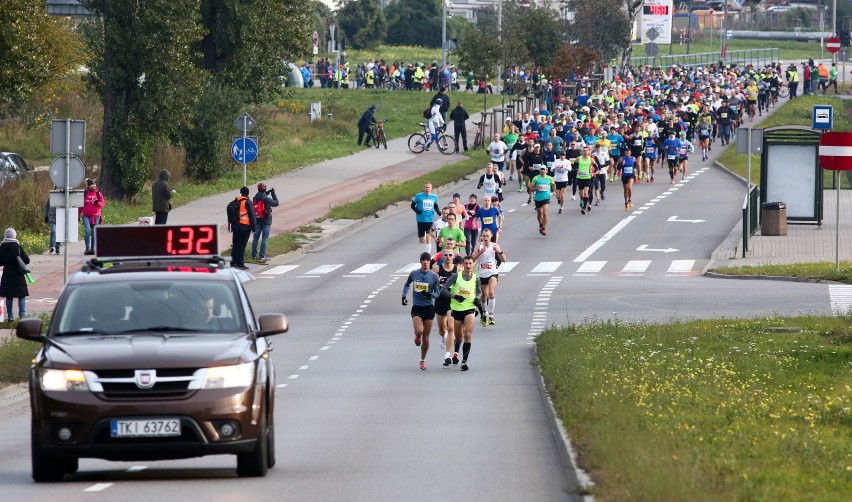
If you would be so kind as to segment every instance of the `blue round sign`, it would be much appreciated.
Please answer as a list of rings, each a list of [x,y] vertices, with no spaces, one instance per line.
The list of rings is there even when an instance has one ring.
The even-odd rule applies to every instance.
[[[234,161],[238,163],[250,163],[256,160],[258,153],[257,143],[251,138],[238,138],[232,143],[231,150],[231,154]]]

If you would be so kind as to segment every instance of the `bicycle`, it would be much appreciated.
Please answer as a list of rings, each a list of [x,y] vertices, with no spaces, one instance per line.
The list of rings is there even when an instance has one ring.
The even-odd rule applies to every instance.
[[[372,125],[372,133],[374,141],[374,145],[377,150],[381,144],[386,151],[387,148],[387,140],[386,135],[384,131],[383,126],[387,119],[378,121]]]
[[[473,122],[473,124],[477,126],[477,129],[473,143],[473,149],[476,150],[484,147],[483,139],[483,135],[484,129],[483,122]]]
[[[419,154],[425,150],[427,145],[427,139],[431,134],[428,129],[428,124],[422,122],[418,124],[423,128],[423,132],[416,132],[411,135],[408,140],[408,145],[409,149],[412,153]],[[456,149],[456,144],[454,138],[445,134],[445,129],[442,127],[439,131],[437,140],[434,141],[439,151],[445,155],[452,155]]]
[[[789,95],[789,88],[787,83],[782,82],[779,87],[778,91],[778,95],[782,98],[787,98]]]

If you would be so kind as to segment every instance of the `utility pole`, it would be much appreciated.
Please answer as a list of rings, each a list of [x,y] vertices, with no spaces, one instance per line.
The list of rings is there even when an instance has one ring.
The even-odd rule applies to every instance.
[[[442,0],[442,61],[441,72],[446,65],[447,57],[447,52],[446,47],[447,43],[446,24],[446,0]]]

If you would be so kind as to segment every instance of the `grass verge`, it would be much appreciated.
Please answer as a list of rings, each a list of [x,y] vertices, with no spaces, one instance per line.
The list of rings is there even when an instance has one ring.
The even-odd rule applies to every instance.
[[[781,50],[781,60],[788,64],[793,61],[800,61],[815,58],[830,57],[830,54],[821,55],[821,47],[818,41],[810,42],[806,41],[784,40],[773,39],[769,40],[747,39],[735,39],[727,40],[727,51],[772,48],[777,48]],[[678,54],[687,54],[687,46],[690,54],[720,52],[720,41],[715,36],[712,40],[708,38],[694,41],[690,45],[677,43],[669,45],[659,45],[659,55]],[[634,45],[634,55],[644,55],[644,46]]]
[[[830,96],[801,96],[785,103],[764,121],[759,124],[758,128],[765,128],[783,125],[800,125],[810,127],[812,123],[812,112],[814,104],[832,105],[834,110],[834,131],[852,131],[852,100],[845,100]],[[718,161],[731,171],[744,178],[748,177],[748,155],[736,153],[736,142],[732,141],[730,147],[718,157]],[[754,155],[752,159],[751,174],[752,184],[760,185],[761,163],[761,155]],[[825,186],[832,186],[832,172],[825,172]],[[842,177],[842,188],[849,188],[848,181]]]
[[[712,320],[656,325],[598,322],[546,330],[537,339],[540,366],[557,411],[580,451],[580,463],[598,484],[592,491],[599,501],[657,500],[661,501],[776,500],[834,501],[847,499],[852,487],[852,332],[849,317],[799,317],[750,320]],[[800,327],[792,332],[779,332],[778,327]]]
[[[710,270],[719,274],[738,276],[777,276],[820,281],[831,281],[852,284],[852,262],[840,262],[839,270],[835,270],[835,264],[827,262],[811,263],[801,263],[781,265],[764,265],[729,267],[722,267]]]

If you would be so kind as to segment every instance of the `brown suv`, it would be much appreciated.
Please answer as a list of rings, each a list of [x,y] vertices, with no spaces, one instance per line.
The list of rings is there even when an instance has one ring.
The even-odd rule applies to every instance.
[[[30,384],[32,416],[32,478],[38,482],[59,480],[78,469],[78,458],[89,457],[113,460],[153,460],[187,458],[215,454],[236,454],[239,476],[263,476],[275,463],[273,415],[275,374],[269,355],[270,343],[266,337],[288,331],[285,315],[267,313],[256,320],[241,281],[248,274],[227,268],[219,257],[139,258],[110,261],[94,259],[70,278],[59,299],[45,336],[40,319],[25,319],[18,324],[17,337],[44,343],[34,359]]]

